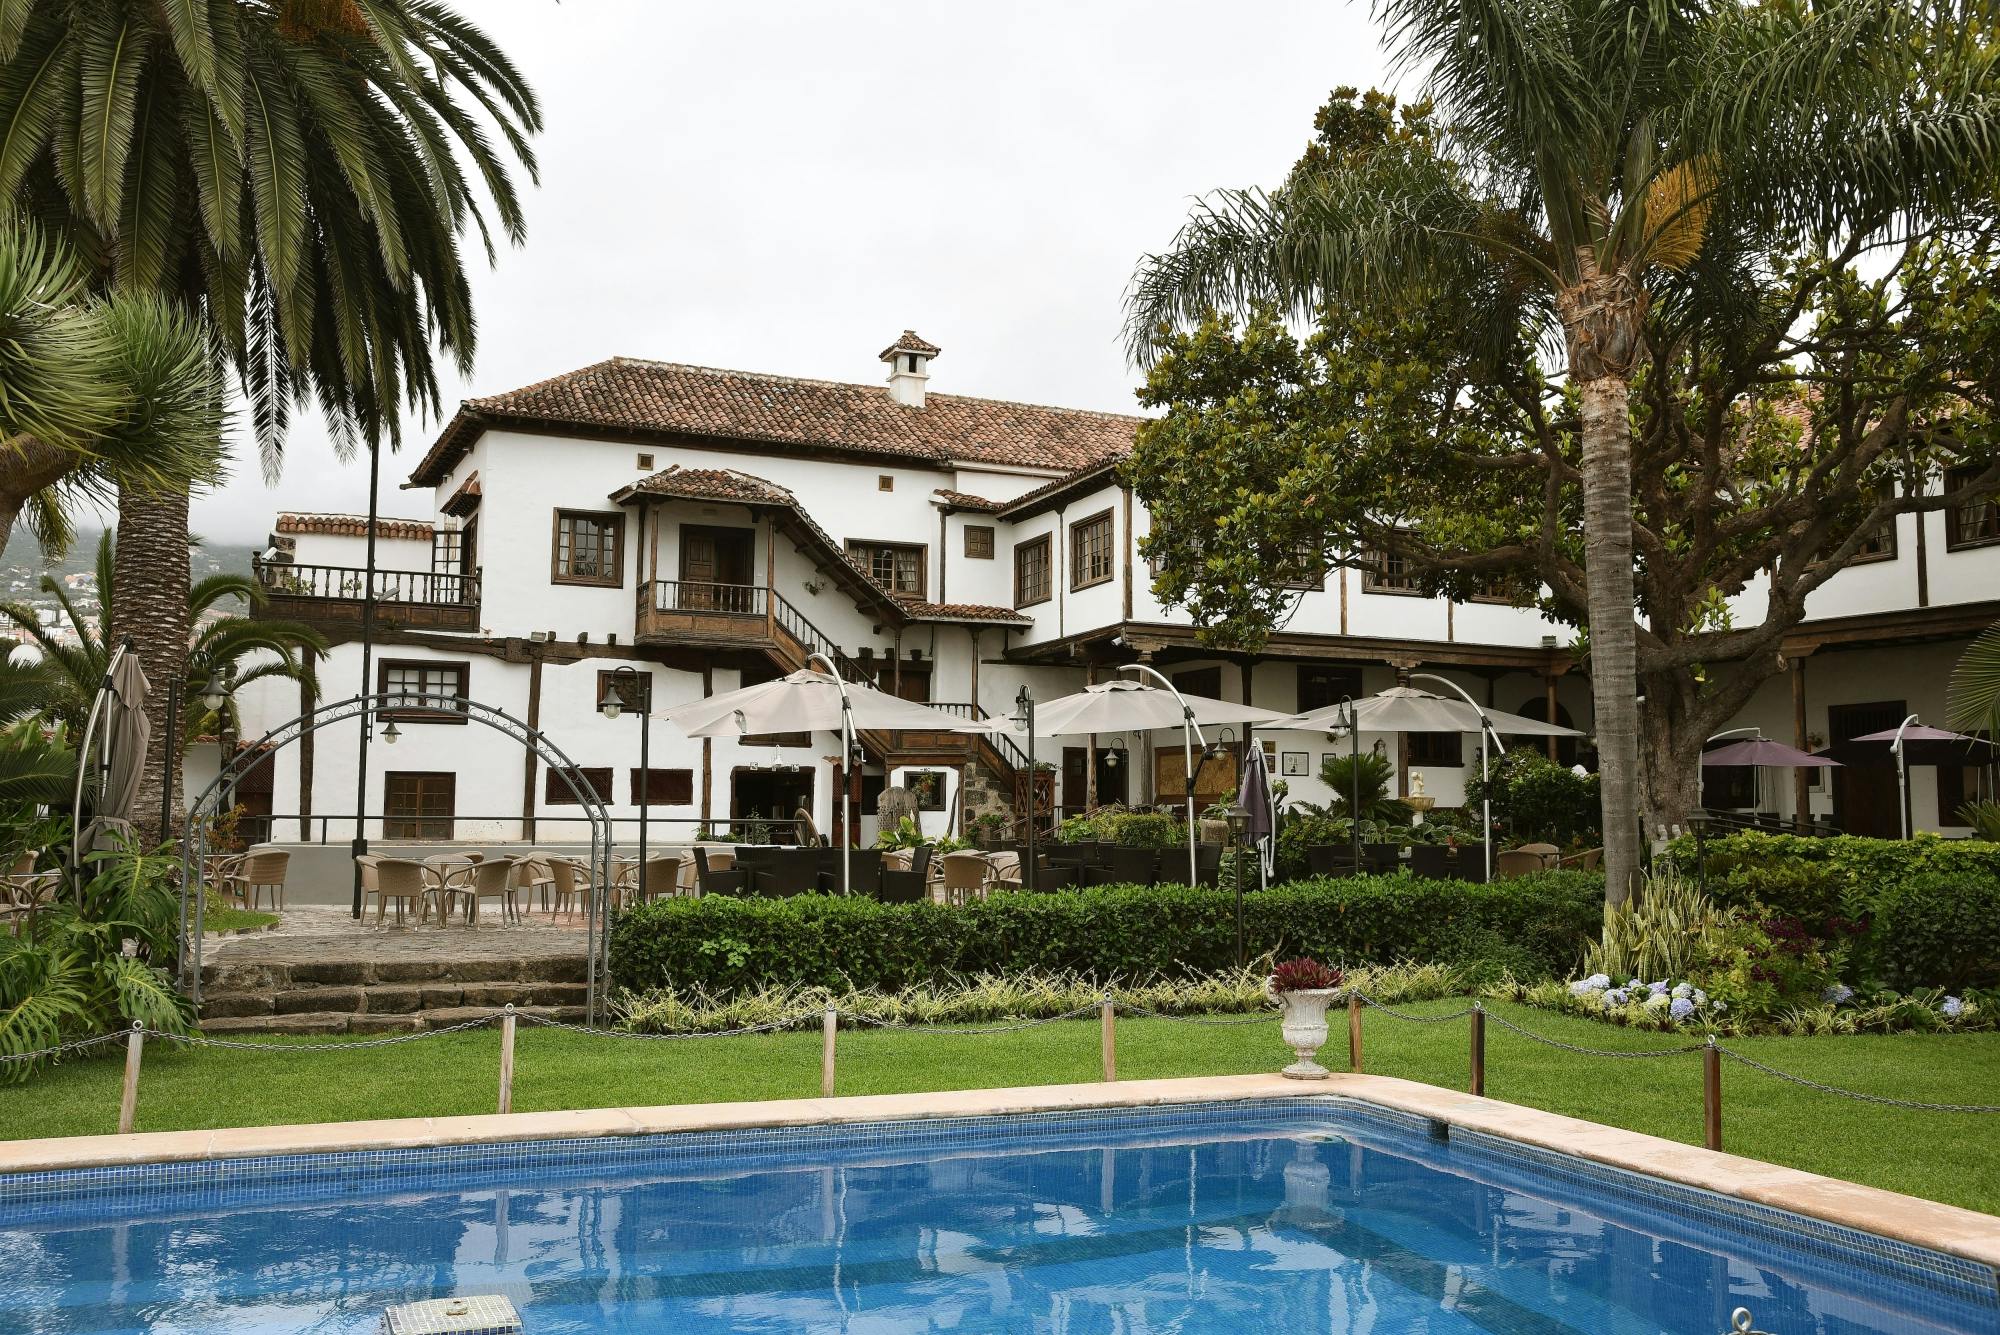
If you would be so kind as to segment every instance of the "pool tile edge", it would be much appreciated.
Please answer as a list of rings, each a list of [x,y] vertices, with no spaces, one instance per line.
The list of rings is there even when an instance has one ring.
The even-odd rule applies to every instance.
[[[770,1127],[954,1117],[1251,1099],[1339,1095],[1630,1171],[1729,1195],[1977,1262],[2000,1272],[2000,1218],[1617,1128],[1387,1076],[1337,1074],[1325,1082],[1300,1082],[1268,1074],[864,1096],[408,1119],[0,1142],[0,1174],[50,1172],[159,1162]]]

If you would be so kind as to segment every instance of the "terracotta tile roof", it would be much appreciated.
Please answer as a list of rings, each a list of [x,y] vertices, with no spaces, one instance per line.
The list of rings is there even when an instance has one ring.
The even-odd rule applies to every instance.
[[[939,488],[932,492],[934,500],[941,504],[954,509],[995,513],[1003,507],[1003,503],[971,494],[948,489]]]
[[[274,531],[283,534],[310,534],[366,537],[368,525],[366,516],[289,512],[279,514]],[[428,521],[377,516],[378,538],[431,541],[434,531],[433,524]]]
[[[1024,625],[1032,625],[1032,618],[1014,609],[984,605],[903,601],[900,605],[913,621],[957,621],[1002,622]]]
[[[941,354],[941,349],[918,336],[913,330],[905,329],[897,340],[879,354],[878,359],[887,362],[899,353],[915,353],[926,357],[935,358]]]
[[[1113,481],[1116,468],[1129,452],[1129,443],[1127,448],[1111,456],[1088,464],[1060,478],[1055,479],[1020,496],[1000,507],[999,513],[1008,518],[1023,517],[1045,507],[1045,503],[1061,493],[1100,479],[1105,483]]]
[[[622,436],[704,438],[882,458],[889,457],[944,463],[961,460],[1071,472],[1130,449],[1140,417],[930,393],[921,409],[899,405],[883,386],[801,379],[624,358],[615,358],[503,394],[467,400],[413,472],[411,484],[436,486],[489,426],[550,432],[607,432]]]
[[[645,478],[620,494],[638,493],[688,499],[797,506],[797,499],[789,490],[767,480],[734,470],[718,469],[695,469],[673,466]]]

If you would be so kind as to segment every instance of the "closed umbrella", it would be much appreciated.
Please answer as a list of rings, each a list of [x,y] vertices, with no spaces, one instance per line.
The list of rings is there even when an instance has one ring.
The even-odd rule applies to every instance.
[[[1266,758],[1260,745],[1247,746],[1239,803],[1245,811],[1245,838],[1259,850],[1260,868],[1263,878],[1270,876],[1273,850],[1272,840],[1275,824],[1271,787]]]
[[[114,654],[92,708],[78,755],[78,814],[93,741],[98,743],[100,785],[90,822],[76,832],[72,862],[79,862],[83,853],[110,846],[116,840],[129,839],[151,731],[145,709],[150,687],[137,656],[123,643]]]
[[[805,668],[778,679],[662,710],[658,716],[678,726],[689,737],[735,736],[766,733],[836,731],[842,738],[843,773],[850,767],[856,729],[913,729],[966,732],[987,730],[961,717],[896,697],[862,684],[850,683],[834,674],[832,664],[816,653],[812,660],[826,664],[827,672]],[[850,893],[848,837],[841,840],[842,894]]]

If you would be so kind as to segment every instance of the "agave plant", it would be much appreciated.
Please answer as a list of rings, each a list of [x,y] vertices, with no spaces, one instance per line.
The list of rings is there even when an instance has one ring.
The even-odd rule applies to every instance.
[[[1685,977],[1703,942],[1721,923],[1722,913],[1693,882],[1675,872],[1655,868],[1639,897],[1620,906],[1607,906],[1603,938],[1586,953],[1583,972],[1621,979],[1636,977],[1655,979]]]

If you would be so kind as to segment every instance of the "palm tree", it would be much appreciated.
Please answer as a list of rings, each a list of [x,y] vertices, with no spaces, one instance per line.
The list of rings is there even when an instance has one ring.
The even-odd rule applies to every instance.
[[[1318,304],[1404,312],[1435,291],[1477,292],[1491,319],[1456,334],[1485,356],[1504,356],[1524,318],[1560,341],[1581,449],[1560,464],[1584,497],[1590,671],[1602,778],[1607,898],[1622,903],[1637,878],[1640,838],[1629,401],[1657,284],[1699,311],[1729,301],[1733,272],[1793,248],[1859,249],[1987,200],[2000,122],[1989,61],[1956,5],[1925,0],[1827,0],[1811,5],[1743,5],[1734,0],[1377,0],[1392,50],[1404,68],[1422,68],[1441,133],[1330,161],[1276,191],[1228,190],[1200,204],[1168,252],[1143,259],[1128,295],[1128,344],[1143,361],[1161,327],[1269,302],[1306,316]]]
[[[70,504],[77,499],[108,500],[119,485],[186,485],[216,473],[223,413],[222,380],[198,324],[158,297],[142,294],[91,295],[86,271],[67,251],[27,224],[0,221],[0,434],[0,547],[23,516],[45,549],[64,549],[71,538]]]
[[[435,353],[448,354],[461,375],[470,369],[475,328],[460,238],[472,226],[494,255],[482,195],[507,238],[519,243],[525,224],[507,161],[488,139],[494,129],[531,176],[536,168],[527,138],[540,128],[540,108],[519,72],[489,39],[439,0],[16,0],[0,5],[0,194],[62,234],[93,263],[100,288],[157,292],[202,319],[238,374],[267,473],[277,468],[291,411],[316,404],[343,448],[396,443],[404,411],[427,414],[441,407]],[[187,647],[187,490],[181,486],[121,487],[118,558],[122,594],[112,636],[132,635],[154,680],[178,676]],[[155,742],[139,797],[141,812],[178,804],[178,774]]]
[[[220,614],[203,624],[203,618],[235,599],[255,609],[266,599],[261,585],[246,576],[225,573],[208,576],[190,589],[184,618],[196,628],[186,656],[179,734],[182,750],[200,736],[218,737],[226,761],[241,727],[234,690],[257,680],[271,677],[313,682],[317,663],[327,655],[328,643],[317,630],[301,622]],[[77,641],[71,644],[41,625],[35,609],[18,604],[0,604],[0,618],[24,631],[43,657],[35,669],[16,667],[15,672],[38,670],[47,692],[40,712],[74,730],[80,728],[109,666],[110,638],[94,631],[62,584],[46,574],[39,588],[57,602]],[[114,539],[109,532],[101,535],[95,560],[100,602],[107,621],[115,621],[118,598]],[[214,681],[230,687],[219,710],[211,711],[199,701],[203,688]]]

